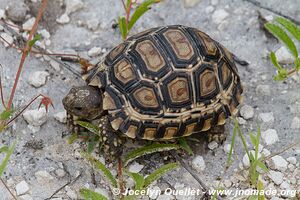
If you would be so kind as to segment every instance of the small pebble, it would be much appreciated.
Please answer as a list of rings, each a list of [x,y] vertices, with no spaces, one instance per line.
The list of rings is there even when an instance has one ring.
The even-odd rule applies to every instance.
[[[136,162],[135,162],[131,164],[128,169],[130,171],[128,172],[136,173],[140,172],[144,167],[144,165],[142,165]]]
[[[256,87],[256,91],[257,95],[266,96],[270,96],[271,94],[271,90],[269,85],[259,85]]]
[[[59,169],[55,170],[55,175],[56,173],[57,177],[61,178],[65,176],[66,174],[66,172],[62,169]]]
[[[75,200],[77,199],[77,195],[75,191],[73,190],[68,186],[65,187],[66,193],[66,194],[70,199]]]
[[[88,51],[88,56],[93,57],[100,55],[102,50],[101,49],[100,47],[94,47]]]
[[[49,39],[51,35],[50,34],[46,29],[44,29],[36,31],[40,34],[41,34],[41,36],[45,39]]]
[[[60,64],[54,60],[51,59],[49,63],[50,63],[51,67],[56,71],[58,72],[62,69],[60,69]]]
[[[297,161],[296,157],[288,157],[286,160],[291,164],[296,165]]]
[[[294,172],[295,168],[296,167],[292,164],[288,164],[288,169],[292,172]]]
[[[245,119],[247,119],[245,120],[249,119],[253,118],[254,114],[254,110],[253,107],[252,107],[248,105],[245,105],[241,107],[240,112],[241,116]]]
[[[18,22],[19,23],[24,21],[27,13],[29,10],[28,6],[22,1],[11,0],[8,5],[7,10],[6,8],[7,17],[10,19],[14,22]]]
[[[0,26],[0,31],[3,31],[4,29],[4,28],[1,24]]]
[[[270,112],[266,113],[261,113],[259,114],[259,118],[263,123],[267,123],[272,124],[274,123],[274,117],[273,112]]]
[[[278,134],[277,136],[277,131],[274,129],[269,129],[267,130],[262,132],[261,135],[263,140],[266,145],[271,145],[277,142],[278,140],[279,142]]]
[[[195,6],[202,0],[184,0],[184,4],[185,8],[190,8]]]
[[[5,19],[6,18],[5,11],[2,9],[0,9],[0,19]]]
[[[22,25],[22,27],[25,31],[26,30],[31,30],[35,22],[35,17],[33,17],[29,19]]]
[[[62,123],[66,123],[67,121],[67,115],[66,111],[63,111],[59,112],[53,115],[54,118],[58,121]]]
[[[276,185],[280,185],[283,181],[284,174],[283,173],[271,170],[269,172],[269,177]]]
[[[157,186],[155,186],[151,188],[151,191],[154,191],[150,193],[149,196],[150,199],[154,199],[154,200],[158,198],[158,197],[161,192],[160,188]]]
[[[27,110],[23,113],[23,116],[26,121],[29,125],[36,126],[40,126],[46,122],[47,120],[47,114],[45,108],[39,108],[41,109]]]
[[[44,71],[37,71],[33,73],[28,77],[28,83],[36,88],[38,88],[46,84],[47,78],[51,75],[48,72]]]
[[[275,53],[276,56],[279,63],[284,64],[292,64],[294,62],[294,58],[293,56],[285,46],[283,46],[279,48]]]
[[[229,15],[230,14],[223,9],[219,9],[215,11],[214,12],[212,15],[212,21],[217,24],[219,24],[226,19]]]
[[[158,196],[157,200],[175,200],[175,197],[172,195],[163,194],[159,196]]]
[[[56,22],[60,24],[66,24],[70,22],[70,18],[69,17],[66,13],[62,15],[57,19],[56,18]]]
[[[248,123],[247,122],[244,118],[240,117],[237,117],[237,120],[240,125],[244,125]]]
[[[66,13],[69,14],[70,14],[79,10],[83,8],[84,8],[84,4],[82,0],[65,0],[66,8]]]
[[[27,182],[23,180],[24,181],[22,181],[16,185],[16,192],[18,196],[22,195],[28,192],[29,190],[29,186]]]
[[[40,170],[42,171],[37,171],[35,174],[36,177],[39,182],[48,182],[54,179],[55,178],[46,171],[44,170]]]
[[[292,119],[291,128],[294,129],[300,129],[300,118],[299,117],[295,117]]]
[[[288,164],[288,162],[281,156],[277,155],[273,157],[272,156],[270,163],[269,162],[270,166],[268,166],[272,169],[281,171],[282,172],[286,171]]]
[[[242,161],[245,168],[246,166],[246,168],[250,167],[250,162],[249,158],[247,154],[246,153],[243,157]],[[256,151],[252,150],[248,153],[250,153],[254,156],[255,156],[255,152]],[[261,156],[260,152],[259,154],[258,152],[258,158],[262,157]]]
[[[208,14],[212,13],[215,9],[213,6],[208,6],[205,8],[205,12]]]
[[[209,149],[212,150],[216,149],[218,147],[218,143],[215,141],[213,141],[209,143],[208,146]]]
[[[225,144],[223,148],[223,149],[225,153],[229,153],[231,148],[231,144]]]
[[[206,167],[205,162],[203,158],[203,157],[198,155],[198,156],[195,157],[192,161],[192,167],[199,172],[203,171],[205,168]]]
[[[8,47],[13,44],[14,40],[13,37],[6,33],[1,33],[1,36],[0,41],[2,41],[5,47]]]

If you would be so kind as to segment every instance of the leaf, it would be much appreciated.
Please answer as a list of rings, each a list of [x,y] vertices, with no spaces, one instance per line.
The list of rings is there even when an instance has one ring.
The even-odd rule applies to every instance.
[[[269,170],[264,163],[259,160],[257,160],[257,163],[256,163],[258,167],[260,167],[264,172],[268,173],[269,171]]]
[[[180,165],[177,163],[171,163],[164,165],[158,169],[156,170],[145,178],[144,188],[146,188],[152,183],[156,180],[158,180],[160,178],[169,171],[174,169],[178,167]]]
[[[155,3],[161,2],[159,1],[161,0],[147,0],[144,2],[136,9],[131,18],[129,21],[128,26],[128,31],[130,31],[134,25],[143,14],[146,14],[144,13],[150,9],[150,7],[149,6]]]
[[[294,63],[295,67],[295,68],[297,71],[300,70],[300,58],[297,58]]]
[[[258,200],[265,200],[265,198],[263,194],[264,194],[264,186],[262,181],[260,180],[258,180],[257,185],[257,189],[259,192],[258,196]]]
[[[10,118],[10,117],[14,112],[14,110],[6,110],[2,111],[2,113],[0,115],[0,120],[6,120]]]
[[[128,173],[130,176],[135,182],[135,190],[141,190],[143,188],[145,180],[143,176],[137,173],[133,173],[129,172]]]
[[[247,199],[250,200],[257,200],[257,195],[252,195]]]
[[[300,43],[300,28],[295,24],[291,21],[285,18],[281,17],[277,17],[275,20],[288,30]]]
[[[95,145],[97,144],[97,141],[99,141],[99,137],[96,136],[98,135],[93,134],[89,140],[87,148],[87,152],[90,153],[95,149]]]
[[[6,146],[4,146],[0,148],[0,154],[4,152],[7,152],[9,148]]]
[[[15,141],[13,144],[8,150],[5,157],[0,166],[0,177],[1,177],[5,169],[8,164],[8,162],[16,146],[17,142]]]
[[[105,177],[106,177],[113,187],[113,188],[117,188],[118,186],[117,181],[110,171],[104,164],[97,160],[92,156],[86,153],[81,154],[89,161],[91,165],[102,172]]]
[[[74,133],[70,135],[67,140],[68,144],[70,144],[74,143],[75,140],[78,139],[78,134]]]
[[[194,154],[191,148],[188,144],[185,138],[180,138],[178,139],[179,143],[179,146],[183,149],[191,156],[195,155]]]
[[[79,191],[81,196],[86,200],[109,200],[106,197],[101,194],[98,193],[85,188],[81,188],[83,189],[79,189],[81,190]]]
[[[267,23],[265,26],[270,32],[285,44],[286,46],[291,52],[296,59],[298,56],[298,52],[296,47],[293,41],[292,40],[284,30],[279,26],[272,23]]]
[[[89,131],[91,131],[93,133],[98,135],[100,132],[101,131],[99,127],[91,123],[84,121],[75,121],[76,123],[85,128]]]
[[[232,159],[232,155],[235,143],[236,136],[237,134],[237,130],[238,122],[235,118],[235,124],[233,132],[233,134],[231,142],[230,150],[228,155],[227,160],[226,166],[229,167],[231,165]]]
[[[270,58],[273,64],[277,69],[278,70],[282,70],[283,68],[278,62],[277,58],[274,52],[271,52],[270,54]]]
[[[252,132],[250,132],[250,135],[249,133],[251,141],[254,147],[255,145],[256,147],[257,141],[255,136],[254,136]]]
[[[36,42],[42,39],[42,36],[40,34],[36,34],[33,39],[28,42],[30,50],[32,48]]]
[[[136,149],[132,151],[125,155],[123,161],[125,167],[129,162],[130,162],[135,159],[142,156],[150,154],[157,152],[167,151],[180,148],[179,147],[179,146],[172,144],[152,144],[150,145]]]
[[[127,34],[128,30],[126,25],[126,21],[125,17],[120,17],[118,18],[119,30],[120,28],[121,35],[124,41],[127,37]]]

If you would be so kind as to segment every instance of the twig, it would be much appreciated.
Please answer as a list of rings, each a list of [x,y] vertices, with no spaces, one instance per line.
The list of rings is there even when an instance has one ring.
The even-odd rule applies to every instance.
[[[14,200],[18,200],[17,199],[14,195],[10,190],[6,184],[0,176],[0,179],[2,183],[5,187],[6,189],[14,199]]]
[[[29,34],[27,43],[26,44],[25,48],[22,54],[21,60],[19,66],[14,83],[13,87],[11,91],[7,107],[9,109],[11,108],[14,97],[19,79],[25,62],[27,55],[30,50],[30,45],[29,43],[32,39],[37,29],[39,21],[41,20],[43,13],[46,8],[47,4],[47,0],[42,0],[42,2],[37,15],[34,25]]]
[[[0,63],[0,91],[1,101],[4,108],[7,109],[4,98],[3,88],[2,81],[2,66]]]
[[[264,9],[273,13],[277,15],[281,16],[290,20],[295,23],[295,24],[300,25],[300,21],[298,21],[295,19],[282,13],[278,11],[274,10],[273,9],[266,6],[264,6],[259,2],[255,0],[243,0],[250,3],[260,8]]]
[[[180,157],[179,156],[175,150],[174,150],[170,151],[170,152],[175,159],[179,161],[182,167],[190,173],[201,186],[202,187],[204,192],[207,194],[207,193],[210,189],[199,177],[196,173],[194,173],[192,169],[186,164],[184,160]],[[218,196],[216,197],[218,200],[222,200],[222,198]]]
[[[77,181],[82,174],[82,172],[79,172],[81,173],[77,176],[76,176],[74,180],[71,180],[71,179],[65,184],[55,191],[50,197],[45,199],[45,200],[49,200],[53,197],[55,196],[53,195],[57,195],[56,194],[67,186],[71,184],[72,184]]]

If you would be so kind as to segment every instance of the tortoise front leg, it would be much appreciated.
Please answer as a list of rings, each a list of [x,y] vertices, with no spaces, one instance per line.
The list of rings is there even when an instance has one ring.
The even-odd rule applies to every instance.
[[[227,134],[225,129],[225,125],[220,125],[215,127],[214,127],[210,129],[207,133],[208,142],[216,141],[217,143],[224,144],[222,143],[226,140]]]

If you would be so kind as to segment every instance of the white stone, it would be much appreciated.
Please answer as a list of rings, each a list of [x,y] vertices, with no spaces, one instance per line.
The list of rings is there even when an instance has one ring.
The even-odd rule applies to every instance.
[[[263,140],[266,145],[271,145],[277,142],[278,140],[279,142],[278,134],[277,136],[277,131],[274,129],[269,129],[267,130],[262,132],[261,135]]]
[[[65,187],[65,188],[67,196],[73,200],[76,200],[77,199],[77,195],[75,191],[74,191],[68,186]]]
[[[95,47],[91,48],[88,52],[88,56],[93,57],[97,56],[102,53],[100,52],[102,51],[100,47]]]
[[[51,67],[56,71],[60,71],[60,64],[54,60],[51,59],[49,63],[50,63]]]
[[[215,9],[213,6],[208,6],[205,8],[205,12],[208,14],[212,13]]]
[[[3,31],[4,29],[4,28],[1,24],[0,26],[0,31]]]
[[[287,160],[290,164],[292,164],[296,165],[297,161],[296,157],[288,157]]]
[[[63,169],[59,169],[55,170],[55,174],[58,175],[56,176],[62,178],[63,177],[67,174],[66,173]]]
[[[286,171],[288,164],[288,162],[281,156],[277,155],[273,157],[272,157],[270,161],[270,166],[269,166],[271,169],[278,170],[282,172]]]
[[[47,78],[51,75],[48,72],[44,71],[37,71],[33,73],[28,77],[28,83],[33,86],[37,88],[38,88],[46,84]]]
[[[64,13],[66,14],[61,15],[57,20],[56,18],[56,22],[62,24],[66,24],[70,22],[70,18],[69,18],[68,14]]]
[[[295,117],[292,119],[291,128],[294,129],[300,129],[300,118],[299,117]]]
[[[33,200],[32,196],[31,196],[27,194],[23,195],[18,197],[20,198],[18,199],[23,200]]]
[[[223,149],[225,153],[229,153],[231,148],[231,144],[225,144],[223,148]]]
[[[0,19],[5,19],[6,18],[5,11],[2,9],[0,9]]]
[[[262,153],[263,156],[266,157],[272,154],[271,153],[268,149],[266,149],[264,148],[261,153]]]
[[[29,12],[29,7],[25,3],[24,1],[20,1],[12,0],[12,2],[11,0],[6,8],[6,13],[8,18],[13,21],[18,23],[23,22],[26,16],[27,12],[28,10]]]
[[[66,111],[63,111],[59,112],[53,115],[54,118],[58,121],[62,123],[66,123],[67,121],[67,115]]]
[[[237,120],[240,125],[244,125],[248,123],[247,122],[244,118],[240,117],[237,117]]]
[[[272,95],[271,94],[271,90],[269,85],[259,85],[256,87],[256,91],[257,95],[268,96]]]
[[[40,34],[41,34],[41,36],[45,39],[49,39],[51,35],[50,34],[46,29],[44,29],[36,31]]]
[[[283,181],[284,174],[283,173],[271,170],[269,171],[269,175],[268,175],[271,180],[277,185],[280,185]]]
[[[153,192],[150,193],[148,197],[151,199],[157,199],[160,193],[161,193],[161,189],[157,186],[155,186],[151,188],[151,191]]]
[[[158,196],[157,200],[173,200],[176,198],[172,195],[163,194],[159,196]]]
[[[203,158],[203,157],[198,155],[198,156],[195,157],[192,161],[192,167],[199,172],[203,171],[205,168],[206,167],[205,162]]]
[[[227,188],[230,188],[232,184],[233,183],[229,180],[227,178],[224,182],[224,186]]]
[[[219,24],[229,16],[229,14],[223,9],[219,9],[215,11],[214,12],[212,15],[212,21],[217,24]]]
[[[245,120],[249,119],[253,118],[254,114],[254,110],[253,107],[252,107],[248,105],[245,105],[241,107],[240,112],[241,116],[245,119],[247,119]]]
[[[283,46],[279,48],[275,53],[276,56],[279,63],[284,64],[290,64],[294,62],[294,58],[293,56],[285,46]]]
[[[46,122],[47,118],[47,114],[45,108],[39,108],[41,109],[27,110],[23,113],[23,116],[26,121],[29,125],[36,126],[40,126]]]
[[[16,192],[18,196],[22,195],[28,192],[29,190],[29,186],[27,182],[23,180],[24,181],[22,181],[16,185],[15,190],[16,188]]]
[[[135,162],[131,164],[128,169],[130,171],[128,172],[136,173],[140,172],[144,167],[144,165],[142,165],[136,162]]]
[[[99,20],[97,19],[91,19],[87,21],[87,25],[88,29],[92,30],[93,31],[97,30],[97,29],[99,25]]]
[[[199,0],[184,0],[184,4],[186,8],[190,8],[195,6],[196,5],[201,1]]]
[[[270,200],[283,200],[281,198],[273,196]]]
[[[216,149],[218,147],[218,143],[215,141],[213,141],[209,143],[208,146],[209,149],[212,150]]]
[[[84,7],[84,3],[80,0],[65,0],[66,6],[66,13],[69,14],[70,14],[79,10],[83,8]]]
[[[33,17],[29,19],[22,25],[22,27],[25,31],[26,30],[31,30],[35,22],[35,17]]]
[[[38,181],[41,182],[48,182],[54,179],[54,177],[47,172],[48,171],[42,170],[37,172],[36,171],[35,175]]]
[[[0,39],[3,43],[5,47],[7,47],[13,44],[14,40],[13,37],[6,33],[1,33],[1,38]]]
[[[219,4],[219,0],[211,0],[211,4],[214,6],[218,5]]]
[[[296,167],[292,164],[288,164],[288,169],[292,172],[294,172],[295,168]]]
[[[274,122],[274,117],[273,112],[269,112],[267,113],[260,113],[259,115],[259,119],[264,123],[273,124]]]
[[[251,167],[250,166],[250,162],[249,158],[247,154],[246,153],[243,157],[242,161],[245,168]],[[256,151],[252,150],[248,152],[253,155],[254,158],[255,156],[255,152]],[[261,157],[261,153],[258,152],[258,158],[260,158]]]

